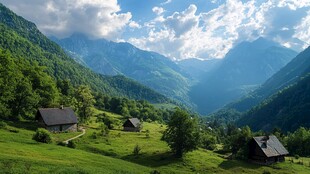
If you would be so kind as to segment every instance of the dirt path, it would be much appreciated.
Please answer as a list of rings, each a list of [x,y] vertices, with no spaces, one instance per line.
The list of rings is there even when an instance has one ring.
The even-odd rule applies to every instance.
[[[64,141],[62,141],[66,144],[69,144],[67,143],[71,140],[73,140],[82,136],[86,133],[86,131],[83,127],[82,129],[82,133],[81,134],[69,139],[68,139]]]

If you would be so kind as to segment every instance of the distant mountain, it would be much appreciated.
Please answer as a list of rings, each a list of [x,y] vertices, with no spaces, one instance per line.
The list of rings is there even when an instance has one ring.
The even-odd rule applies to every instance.
[[[297,81],[302,77],[306,75],[310,72],[310,48],[308,48],[302,52],[284,67],[270,78],[259,88],[248,95],[239,100],[239,101],[229,104],[228,107],[231,108],[235,109],[242,112],[247,110],[263,101],[265,99],[290,85],[295,83]]]
[[[5,50],[9,50],[13,58],[25,58],[34,64],[37,63],[41,66],[45,67],[45,72],[56,80],[63,79],[69,79],[73,85],[87,84],[96,92],[101,92],[111,96],[127,97],[131,99],[147,100],[153,102],[159,103],[162,102],[169,101],[166,97],[138,83],[123,76],[119,76],[113,77],[100,75],[77,63],[71,58],[67,56],[63,50],[55,43],[50,40],[41,33],[33,23],[28,21],[17,15],[0,3],[0,49]]]
[[[194,80],[198,81],[203,77],[201,76],[206,75],[206,73],[211,71],[218,67],[220,64],[222,59],[218,59],[200,60],[195,58],[191,58],[189,59],[185,59],[177,62],[177,63],[181,69],[185,72]]]
[[[89,67],[96,72],[106,75],[123,75],[132,78],[145,85],[169,97],[172,97],[182,102],[189,103],[188,95],[187,95],[189,88],[189,83],[187,77],[173,61],[157,53],[141,50],[128,43],[117,43],[103,39],[93,40],[88,39],[87,37],[81,34],[73,34],[71,37],[55,41],[60,45],[79,62]]]
[[[278,92],[274,95],[268,99],[264,101],[244,114],[242,118],[237,121],[239,126],[249,125],[252,130],[256,131],[261,130],[270,131],[274,128],[279,128],[284,131],[294,131],[301,126],[306,127],[310,127],[310,73],[299,79],[295,84],[288,87]]]
[[[190,96],[192,100],[197,106],[200,113],[205,114],[212,112],[237,99],[255,89],[261,84],[284,66],[297,55],[297,53],[287,48],[282,47],[278,44],[263,38],[259,38],[253,42],[243,42],[238,45],[227,53],[227,54],[219,66],[219,67],[205,75],[206,77],[198,84],[191,89]]]

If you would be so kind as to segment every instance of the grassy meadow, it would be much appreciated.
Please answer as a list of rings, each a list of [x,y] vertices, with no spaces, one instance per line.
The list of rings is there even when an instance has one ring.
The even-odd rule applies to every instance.
[[[292,162],[291,158],[287,158],[286,162],[268,166],[260,166],[242,161],[226,159],[224,155],[202,149],[196,150],[185,155],[183,159],[175,159],[171,153],[166,143],[160,140],[162,133],[165,129],[165,125],[158,123],[143,123],[143,130],[140,132],[125,132],[121,130],[122,116],[109,113],[105,114],[113,119],[118,120],[118,124],[109,132],[108,136],[93,136],[94,132],[99,132],[99,123],[96,122],[96,117],[93,117],[88,124],[83,125],[86,130],[86,134],[75,141],[77,145],[76,149],[66,147],[57,145],[58,142],[75,136],[81,132],[71,133],[53,134],[53,144],[44,144],[35,142],[32,137],[36,128],[36,122],[7,123],[6,127],[0,129],[0,173],[117,173],[149,173],[156,170],[162,173],[248,173],[254,174],[271,173],[285,173],[290,174],[294,173],[298,174],[309,173],[310,169],[310,158],[302,158],[303,164],[296,159]],[[133,149],[137,144],[141,149],[138,156],[133,155]],[[97,113],[103,113],[98,110]]]

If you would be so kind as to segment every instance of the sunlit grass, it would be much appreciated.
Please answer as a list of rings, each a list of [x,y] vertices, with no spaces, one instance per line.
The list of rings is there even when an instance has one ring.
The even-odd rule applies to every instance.
[[[295,158],[293,163],[287,158],[286,162],[268,166],[261,166],[243,161],[225,159],[223,155],[214,152],[201,149],[196,150],[185,155],[183,159],[175,159],[165,141],[160,140],[166,127],[164,124],[144,122],[142,132],[124,132],[120,125],[111,131],[107,137],[99,136],[93,138],[93,132],[99,132],[98,126],[101,124],[96,122],[96,117],[93,117],[87,125],[83,125],[87,128],[85,135],[77,139],[77,148],[73,149],[66,147],[56,145],[56,141],[62,141],[80,132],[73,133],[51,134],[55,143],[49,144],[36,143],[31,137],[36,129],[35,122],[17,123],[15,128],[15,124],[9,123],[6,129],[0,129],[0,171],[7,173],[149,173],[153,170],[157,170],[163,173],[229,173],[233,174],[238,173],[261,174],[264,172],[287,174],[296,173],[307,174],[310,170],[309,164],[310,158],[300,158],[304,164],[299,164]],[[136,145],[142,148],[138,156],[133,156],[133,150]],[[122,116],[105,112],[111,118],[120,120]],[[122,124],[123,119],[118,121]]]

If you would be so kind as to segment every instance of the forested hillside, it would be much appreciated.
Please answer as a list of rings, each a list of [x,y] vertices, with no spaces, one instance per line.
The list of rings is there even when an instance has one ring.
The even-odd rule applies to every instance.
[[[65,54],[63,50],[55,43],[51,41],[38,30],[34,24],[16,15],[0,3],[0,48],[3,50],[9,50],[14,59],[24,58],[33,63],[37,62],[38,65],[46,68],[43,70],[55,80],[65,79],[69,79],[72,84],[75,85],[88,84],[94,91],[106,93],[112,96],[119,96],[128,97],[132,99],[144,99],[153,102],[164,102],[169,100],[162,95],[140,84],[122,76],[113,77],[100,75],[95,73],[79,64]]]
[[[286,88],[281,90],[274,95],[270,98],[264,101],[244,114],[241,119],[237,121],[238,125],[249,125],[254,131],[263,130],[270,131],[276,127],[281,129],[284,131],[294,131],[300,127],[310,127],[310,73],[300,79],[297,83]]]

